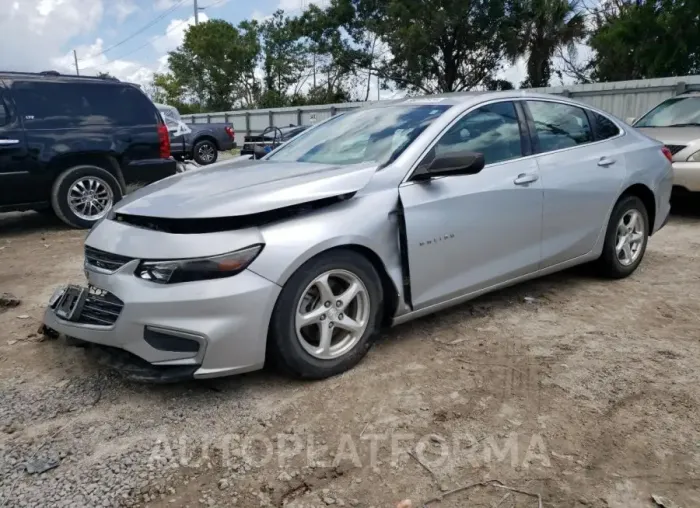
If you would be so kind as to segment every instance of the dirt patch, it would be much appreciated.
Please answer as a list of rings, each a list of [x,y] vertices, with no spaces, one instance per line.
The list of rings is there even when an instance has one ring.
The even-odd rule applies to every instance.
[[[596,279],[582,268],[508,289],[388,331],[356,370],[323,382],[302,383],[264,372],[234,378],[164,387],[130,384],[92,364],[81,350],[36,334],[47,299],[56,285],[82,279],[82,232],[65,229],[57,223],[29,213],[0,216],[0,292],[10,292],[23,301],[18,307],[0,309],[0,506],[253,506],[333,506],[392,507],[407,497],[416,505],[436,496],[450,494],[429,506],[450,507],[479,506],[536,507],[538,493],[547,507],[652,507],[651,493],[661,495],[684,507],[700,506],[700,299],[700,215],[678,215],[651,241],[644,261],[635,276],[617,282]],[[45,473],[28,475],[21,465],[33,456],[61,463]]]

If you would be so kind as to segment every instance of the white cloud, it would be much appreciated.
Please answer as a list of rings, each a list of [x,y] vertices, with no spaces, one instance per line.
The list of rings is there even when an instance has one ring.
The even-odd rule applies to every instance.
[[[1,22],[0,35],[0,68],[5,70],[28,71],[36,71],[47,70],[51,68],[52,59],[69,40],[75,36],[95,30],[103,15],[103,0],[0,0],[0,14],[3,18]]]
[[[220,7],[227,3],[230,0],[198,0],[198,7],[201,9],[205,9],[210,6],[216,8]],[[178,4],[178,0],[156,0],[154,6],[154,10],[164,10],[169,9],[173,7]],[[193,0],[188,0],[181,4],[181,6],[193,6]]]
[[[313,4],[317,6],[322,8],[326,7],[330,4],[330,0],[279,0],[278,9],[281,9],[288,13],[298,11],[302,11],[306,9]]]
[[[139,10],[139,7],[131,0],[120,0],[112,4],[112,11],[120,24],[127,18],[132,14]]]
[[[257,21],[260,23],[267,21],[267,20],[272,18],[272,14],[265,14],[259,10],[255,9],[252,13],[250,17],[250,19]]]
[[[151,42],[155,50],[159,53],[166,53],[174,50],[181,45],[184,40],[184,36],[187,29],[194,24],[194,16],[192,16],[186,20],[178,19],[173,19],[169,24],[164,35],[162,36],[154,37]],[[205,13],[201,13],[199,16],[199,22],[207,21],[209,18]]]
[[[75,49],[80,56],[79,66],[82,75],[96,75],[100,72],[106,72],[121,80],[144,85],[151,82],[154,70],[137,62],[117,59],[112,61],[103,53],[104,44],[102,39],[98,38],[94,44],[79,46]],[[70,74],[75,73],[75,68],[72,50],[63,55],[52,59],[52,67],[60,72]]]
[[[501,71],[496,74],[496,79],[503,79],[509,81],[517,88],[519,88],[521,83],[526,77],[527,73],[526,68],[526,62],[523,58],[519,58],[514,65],[507,64]]]

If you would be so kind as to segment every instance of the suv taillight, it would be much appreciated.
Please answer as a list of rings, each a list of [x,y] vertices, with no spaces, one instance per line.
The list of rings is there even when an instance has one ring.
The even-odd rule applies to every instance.
[[[235,133],[233,129],[229,126],[225,126],[225,131],[229,137],[230,139],[234,139],[235,135]]]
[[[164,158],[166,159],[170,157],[171,152],[170,139],[168,130],[166,124],[158,124],[158,132],[160,151],[160,158]]]

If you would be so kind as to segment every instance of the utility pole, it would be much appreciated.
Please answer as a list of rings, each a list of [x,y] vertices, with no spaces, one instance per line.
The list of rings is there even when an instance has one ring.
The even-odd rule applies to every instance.
[[[194,19],[195,25],[198,25],[199,21],[199,15],[198,17],[199,11],[198,4],[198,0],[194,0],[193,2],[194,6]]]
[[[78,64],[77,53],[75,49],[73,51],[74,56],[74,60],[76,72],[76,73],[79,77],[80,75]]]
[[[377,99],[379,102],[380,98],[380,77],[378,73],[377,75]]]
[[[316,86],[316,55],[315,50],[314,48],[313,59],[313,87],[315,90]]]

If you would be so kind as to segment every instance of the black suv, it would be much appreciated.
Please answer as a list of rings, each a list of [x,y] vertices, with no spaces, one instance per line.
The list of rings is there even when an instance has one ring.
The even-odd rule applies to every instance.
[[[109,208],[121,198],[130,184],[150,183],[176,173],[176,163],[170,156],[169,134],[160,114],[152,102],[137,86],[110,78],[64,76],[52,71],[37,74],[0,72],[0,211],[21,210],[53,210],[58,217],[71,226],[87,228],[107,214]]]

